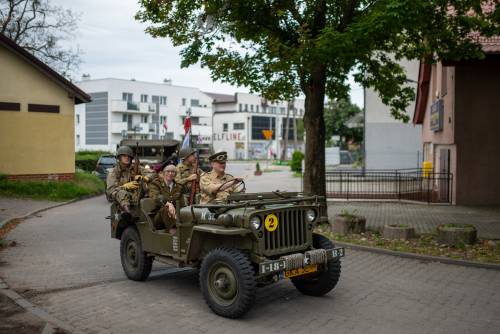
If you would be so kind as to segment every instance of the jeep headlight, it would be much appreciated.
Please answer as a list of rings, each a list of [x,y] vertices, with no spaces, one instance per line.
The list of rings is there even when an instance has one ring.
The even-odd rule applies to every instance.
[[[255,216],[251,218],[250,221],[251,226],[256,230],[259,230],[261,228],[262,224],[262,222],[259,216]]]
[[[311,223],[312,222],[316,219],[316,211],[311,209],[310,209],[306,211],[306,220]]]

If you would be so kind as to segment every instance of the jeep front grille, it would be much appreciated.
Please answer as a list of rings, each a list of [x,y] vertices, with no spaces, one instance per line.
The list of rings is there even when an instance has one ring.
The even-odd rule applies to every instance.
[[[271,232],[264,228],[264,248],[267,255],[276,254],[303,248],[310,243],[308,225],[305,219],[305,210],[301,209],[288,209],[272,212],[278,216],[279,225],[275,231]],[[264,214],[263,218],[265,219],[266,215]]]

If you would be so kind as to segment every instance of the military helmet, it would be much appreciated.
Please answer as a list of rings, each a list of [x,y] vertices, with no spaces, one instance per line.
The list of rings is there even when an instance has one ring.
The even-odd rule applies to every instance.
[[[132,158],[133,158],[133,153],[132,149],[128,146],[120,146],[117,151],[116,153],[116,157],[119,157],[121,155],[126,155]]]
[[[209,158],[209,161],[212,162],[226,162],[227,160],[227,152],[223,151],[212,154]]]
[[[190,155],[196,152],[197,151],[193,148],[182,148],[179,153],[179,157],[182,159],[184,159],[188,157]]]

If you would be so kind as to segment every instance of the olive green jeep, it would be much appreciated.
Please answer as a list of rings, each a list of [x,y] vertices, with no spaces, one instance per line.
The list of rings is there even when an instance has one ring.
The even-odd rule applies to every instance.
[[[306,295],[321,296],[332,290],[339,280],[341,267],[340,257],[344,256],[344,248],[335,248],[329,239],[312,231],[325,218],[324,198],[316,196],[309,196],[301,193],[272,192],[256,194],[232,194],[224,204],[191,205],[177,211],[177,230],[173,236],[168,231],[155,229],[151,212],[156,206],[151,198],[142,198],[131,222],[121,219],[116,204],[111,206],[111,236],[120,240],[120,250],[122,266],[127,277],[139,281],[145,280],[150,274],[153,260],[180,267],[191,267],[199,269],[200,287],[208,306],[218,315],[233,318],[240,317],[250,309],[255,299],[257,287],[276,282],[281,279],[290,279],[297,289]]]

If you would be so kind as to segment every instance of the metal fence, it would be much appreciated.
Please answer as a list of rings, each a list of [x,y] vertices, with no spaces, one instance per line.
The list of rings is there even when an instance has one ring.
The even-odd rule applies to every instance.
[[[399,170],[348,170],[326,171],[326,189],[327,197],[331,198],[348,199],[386,199],[419,201],[431,203],[452,203],[453,177],[452,173],[437,173],[425,171],[421,169],[403,169]]]

